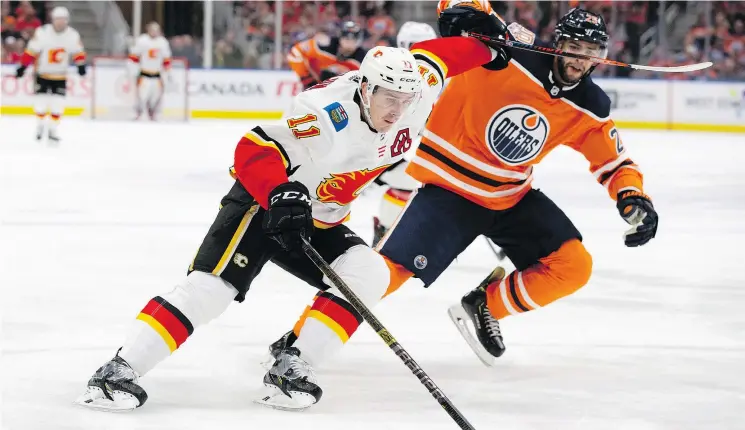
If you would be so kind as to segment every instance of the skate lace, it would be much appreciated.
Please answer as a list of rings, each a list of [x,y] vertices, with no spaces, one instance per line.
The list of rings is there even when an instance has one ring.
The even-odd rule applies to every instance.
[[[493,338],[497,337],[501,338],[502,336],[499,321],[491,315],[487,308],[484,308],[483,313],[486,326],[487,333]]]
[[[301,379],[306,378],[308,382],[317,383],[317,379],[313,368],[306,362],[297,356],[289,354],[282,354],[276,362],[271,372],[292,379]]]
[[[118,382],[125,381],[137,383],[138,377],[132,368],[112,360],[107,363],[98,373],[100,378],[106,381]]]

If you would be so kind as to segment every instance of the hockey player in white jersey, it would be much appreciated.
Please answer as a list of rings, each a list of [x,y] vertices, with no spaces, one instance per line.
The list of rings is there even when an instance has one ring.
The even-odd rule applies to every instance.
[[[16,73],[17,78],[21,78],[30,64],[35,64],[35,94],[34,111],[38,119],[36,134],[37,141],[43,138],[44,132],[48,129],[48,138],[50,143],[54,144],[59,142],[58,126],[64,111],[68,68],[70,64],[70,56],[78,70],[78,74],[83,77],[86,73],[86,55],[78,32],[68,25],[69,19],[69,11],[64,7],[55,7],[51,13],[52,23],[44,25],[36,30],[26,49]],[[47,122],[47,115],[51,116],[51,121]]]
[[[419,183],[405,172],[408,163],[408,159],[402,160],[384,172],[376,181],[380,185],[389,187],[381,198],[378,215],[373,218],[373,248],[393,224],[414,190],[419,187]],[[431,25],[424,23],[409,21],[401,26],[397,35],[397,46],[408,50],[416,43],[437,38],[437,33]],[[414,150],[418,145],[421,136],[415,136],[413,146]],[[413,154],[413,150],[407,154]]]
[[[360,69],[325,82],[296,96],[291,110],[279,123],[257,126],[244,135],[236,147],[232,174],[238,179],[221,203],[221,209],[195,256],[187,275],[173,290],[150,300],[137,317],[122,348],[90,378],[86,391],[75,403],[104,410],[127,410],[142,406],[148,397],[138,380],[185,342],[194,330],[223,313],[232,301],[242,302],[260,269],[269,261],[319,289],[316,312],[332,313],[337,321],[349,321],[349,326],[337,323],[331,332],[325,325],[308,322],[294,345],[283,350],[262,381],[269,392],[257,402],[276,408],[305,409],[320,400],[322,391],[312,369],[342,345],[337,336],[352,336],[346,331],[362,322],[361,317],[300,250],[301,237],[309,237],[319,253],[369,307],[380,301],[391,279],[384,259],[344,224],[350,214],[350,204],[384,169],[402,159],[423,127],[445,78],[492,61],[495,52],[474,39],[454,37],[426,42],[411,53],[401,48],[375,47],[367,53]]]
[[[130,51],[129,59],[132,72],[136,77],[136,99],[135,104],[136,119],[140,119],[146,109],[150,119],[155,121],[164,92],[164,79],[170,79],[171,56],[172,56],[168,41],[162,36],[159,24],[155,22],[151,22],[146,26],[147,32],[139,36]]]

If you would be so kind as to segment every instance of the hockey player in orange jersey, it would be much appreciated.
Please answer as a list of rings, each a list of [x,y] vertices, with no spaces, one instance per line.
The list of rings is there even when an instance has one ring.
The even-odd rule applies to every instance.
[[[545,194],[531,187],[534,167],[556,146],[564,144],[580,152],[588,160],[591,174],[608,192],[623,219],[633,227],[624,234],[626,247],[642,246],[656,236],[658,216],[649,197],[644,192],[642,174],[624,148],[617,128],[609,116],[610,102],[605,92],[590,79],[593,62],[505,48],[495,44],[494,49],[503,53],[490,63],[452,78],[431,113],[420,145],[406,172],[424,184],[405,207],[397,222],[376,247],[386,260],[391,273],[387,296],[414,275],[429,287],[463,250],[482,233],[500,246],[517,268],[507,276],[500,266],[448,312],[478,357],[488,366],[506,351],[498,321],[505,317],[531,311],[572,294],[587,283],[592,271],[592,258],[582,243],[582,236],[568,217]],[[486,1],[440,1],[438,26],[442,37],[459,36],[464,31],[517,40],[524,43],[556,47],[565,51],[602,57],[607,54],[608,36],[602,16],[575,8],[558,21],[551,45],[537,40],[533,33],[514,22],[505,27]],[[294,338],[314,316],[307,313],[312,304],[301,317],[293,330],[269,347],[273,354]],[[433,55],[420,51],[436,65],[444,65]],[[333,320],[318,318],[332,328]],[[476,336],[467,327],[472,322]]]
[[[320,34],[313,38],[298,43],[292,47],[287,57],[288,64],[298,76],[306,89],[328,79],[354,70],[358,70],[366,52],[362,47],[363,30],[355,23],[349,20],[343,24],[340,37],[330,37],[324,34]]]

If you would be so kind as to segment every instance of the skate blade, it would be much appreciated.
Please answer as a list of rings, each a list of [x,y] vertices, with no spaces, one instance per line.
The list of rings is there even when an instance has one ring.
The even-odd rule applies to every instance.
[[[316,403],[316,399],[311,395],[306,393],[289,391],[293,397],[289,397],[283,393],[280,389],[273,385],[269,384],[265,384],[265,394],[261,397],[253,401],[254,403],[274,409],[295,412],[301,412],[306,410]]]
[[[495,364],[495,357],[488,352],[481,344],[476,336],[469,330],[468,325],[470,318],[461,305],[453,305],[448,310],[448,315],[464,339],[483,364],[488,367],[493,367]]]
[[[102,393],[100,389],[96,391],[90,391],[85,393],[76,399],[73,403],[78,406],[94,410],[106,412],[128,412],[137,408],[138,401],[134,397],[129,394],[116,391],[113,393],[114,401],[108,400]]]

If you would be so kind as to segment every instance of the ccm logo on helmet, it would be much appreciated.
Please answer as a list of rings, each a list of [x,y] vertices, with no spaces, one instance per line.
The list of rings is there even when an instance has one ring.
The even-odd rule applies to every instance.
[[[546,117],[539,111],[529,106],[516,104],[506,106],[495,113],[490,120],[485,131],[485,141],[491,152],[506,164],[511,165],[519,165],[533,159],[539,154],[545,143],[550,131],[549,123]]]

